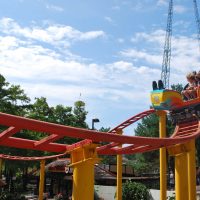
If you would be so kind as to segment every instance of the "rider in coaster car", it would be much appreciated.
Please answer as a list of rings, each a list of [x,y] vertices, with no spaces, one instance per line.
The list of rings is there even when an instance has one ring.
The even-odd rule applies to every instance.
[[[153,81],[152,84],[153,90],[158,90],[159,89],[160,90],[165,89],[164,86],[163,82],[161,81],[163,80],[159,80],[158,83],[158,86],[156,81]]]
[[[196,72],[190,72],[192,73],[188,73],[186,76],[188,83],[184,88],[184,91],[183,89],[182,94],[185,100],[188,100],[193,99],[197,97],[196,89],[197,85],[195,77],[196,77]]]

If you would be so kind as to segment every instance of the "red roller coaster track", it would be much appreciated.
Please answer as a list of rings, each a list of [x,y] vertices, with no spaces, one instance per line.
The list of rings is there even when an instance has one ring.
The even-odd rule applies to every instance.
[[[157,149],[161,147],[165,147],[170,146],[175,144],[184,143],[200,135],[200,125],[198,120],[186,123],[181,124],[176,126],[174,133],[170,138],[157,138],[130,136],[115,134],[137,121],[155,112],[155,110],[151,109],[136,115],[117,126],[113,129],[107,133],[103,132],[98,132],[93,130],[89,130],[60,125],[26,118],[7,114],[3,113],[0,113],[0,125],[6,126],[8,128],[1,133],[0,134],[0,146],[14,147],[17,148],[37,150],[54,152],[59,154],[53,156],[39,157],[24,157],[4,155],[2,153],[0,156],[5,159],[24,160],[34,160],[49,159],[65,155],[67,153],[75,148],[89,144],[93,142],[107,142],[108,144],[98,147],[97,150],[98,154],[130,154],[149,151]],[[12,136],[21,130],[30,130],[44,133],[49,135],[38,141],[15,137]],[[64,136],[75,138],[83,139],[82,141],[69,145],[56,143],[56,140],[66,137]],[[118,147],[118,146],[126,143],[126,147]]]

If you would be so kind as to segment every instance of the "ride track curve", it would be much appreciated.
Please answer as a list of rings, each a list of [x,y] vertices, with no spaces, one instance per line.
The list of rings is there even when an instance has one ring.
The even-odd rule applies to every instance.
[[[200,123],[197,118],[190,122],[185,123],[181,123],[177,125],[173,134],[168,138],[145,137],[133,136],[122,135],[116,134],[135,122],[156,112],[153,108],[149,110],[145,111],[138,114],[125,121],[108,132],[107,133],[84,129],[67,126],[21,117],[3,113],[0,112],[0,125],[8,127],[7,129],[0,133],[0,146],[14,147],[17,148],[37,150],[58,153],[57,155],[41,157],[27,157],[13,156],[0,154],[0,158],[15,160],[38,160],[51,159],[63,156],[71,152],[75,148],[90,144],[94,142],[96,143],[107,142],[108,144],[97,147],[97,153],[100,154],[114,155],[119,154],[127,154],[140,153],[154,150],[158,149],[162,147],[167,147],[178,144],[185,143],[190,140],[199,136],[200,134]],[[49,135],[38,141],[15,137],[11,137],[15,134],[21,130],[28,130],[45,133]],[[68,137],[84,139],[76,143],[68,145],[55,143],[56,140],[63,138],[64,137]],[[128,145],[124,147],[118,147],[124,144]]]

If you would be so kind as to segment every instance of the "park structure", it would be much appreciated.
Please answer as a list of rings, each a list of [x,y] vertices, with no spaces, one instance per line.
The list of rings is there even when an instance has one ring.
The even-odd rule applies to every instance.
[[[7,155],[1,154],[0,169],[2,165],[2,159],[19,160],[29,161],[30,160],[40,161],[40,173],[39,196],[39,200],[43,199],[44,180],[45,172],[45,160],[66,156],[70,154],[71,163],[66,167],[73,167],[73,183],[72,200],[94,200],[94,165],[100,161],[99,155],[117,155],[117,183],[116,200],[122,200],[122,155],[140,153],[160,149],[160,200],[167,200],[167,183],[166,176],[167,172],[166,161],[166,150],[170,155],[175,157],[175,190],[176,200],[196,200],[196,174],[195,151],[195,140],[200,134],[199,114],[200,96],[199,88],[197,93],[199,97],[190,100],[186,102],[182,100],[181,94],[175,91],[162,88],[155,88],[151,93],[152,109],[137,114],[117,126],[106,133],[94,130],[90,130],[55,124],[8,114],[4,113],[0,113],[0,125],[5,126],[5,130],[0,133],[0,145],[2,146],[43,151],[54,152],[55,155],[43,157],[22,157],[11,155]],[[124,135],[124,129],[141,119],[156,113],[159,117],[159,129],[160,137],[148,137],[130,136]],[[39,141],[15,137],[13,136],[21,130],[30,130],[41,133],[44,133],[44,137]],[[167,112],[171,115],[176,126],[173,133],[170,137],[166,137],[166,122]],[[83,140],[70,145],[56,143],[57,139],[61,139],[66,136]]]

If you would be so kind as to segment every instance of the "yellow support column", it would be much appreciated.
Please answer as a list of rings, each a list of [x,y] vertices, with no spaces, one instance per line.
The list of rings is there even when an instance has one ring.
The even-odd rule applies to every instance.
[[[175,156],[175,186],[176,200],[189,200],[188,189],[188,168],[187,157],[187,153],[185,152],[181,154]]]
[[[196,167],[195,150],[195,141],[193,138],[193,140],[189,142],[190,147],[190,151],[188,153],[188,177],[189,193],[189,199],[187,200],[196,200]]]
[[[175,186],[176,200],[195,200],[196,198],[197,197],[190,199],[189,197],[189,190],[194,191],[194,188],[189,189],[189,188],[194,186],[194,183],[189,186],[191,179],[193,182],[194,177],[193,170],[190,165],[191,165],[192,162],[194,162],[194,158],[193,156],[187,154],[190,154],[192,150],[192,146],[190,143],[187,143],[183,144],[177,144],[170,147],[168,147],[168,152],[171,156],[175,156]],[[189,172],[190,170],[192,174],[193,175],[189,177]],[[190,194],[192,196],[195,194]]]
[[[117,155],[117,191],[116,195],[117,193],[116,198],[118,200],[122,200],[122,155]],[[116,133],[122,135],[122,130],[121,130]],[[119,145],[119,147],[122,147],[122,145]]]
[[[97,144],[87,144],[87,145],[74,149],[71,153],[71,163],[70,167],[74,167],[73,176],[73,185],[72,200],[93,200],[94,198],[94,164],[98,162],[99,160],[96,151]]]
[[[39,190],[39,200],[43,200],[44,185],[45,171],[45,160],[41,160],[40,163],[40,175]]]
[[[167,186],[166,169],[166,148],[164,147],[162,148],[160,148],[160,200],[166,200],[167,198]],[[159,117],[159,134],[160,138],[162,138],[166,137],[166,112],[164,111],[158,111],[157,113]]]

